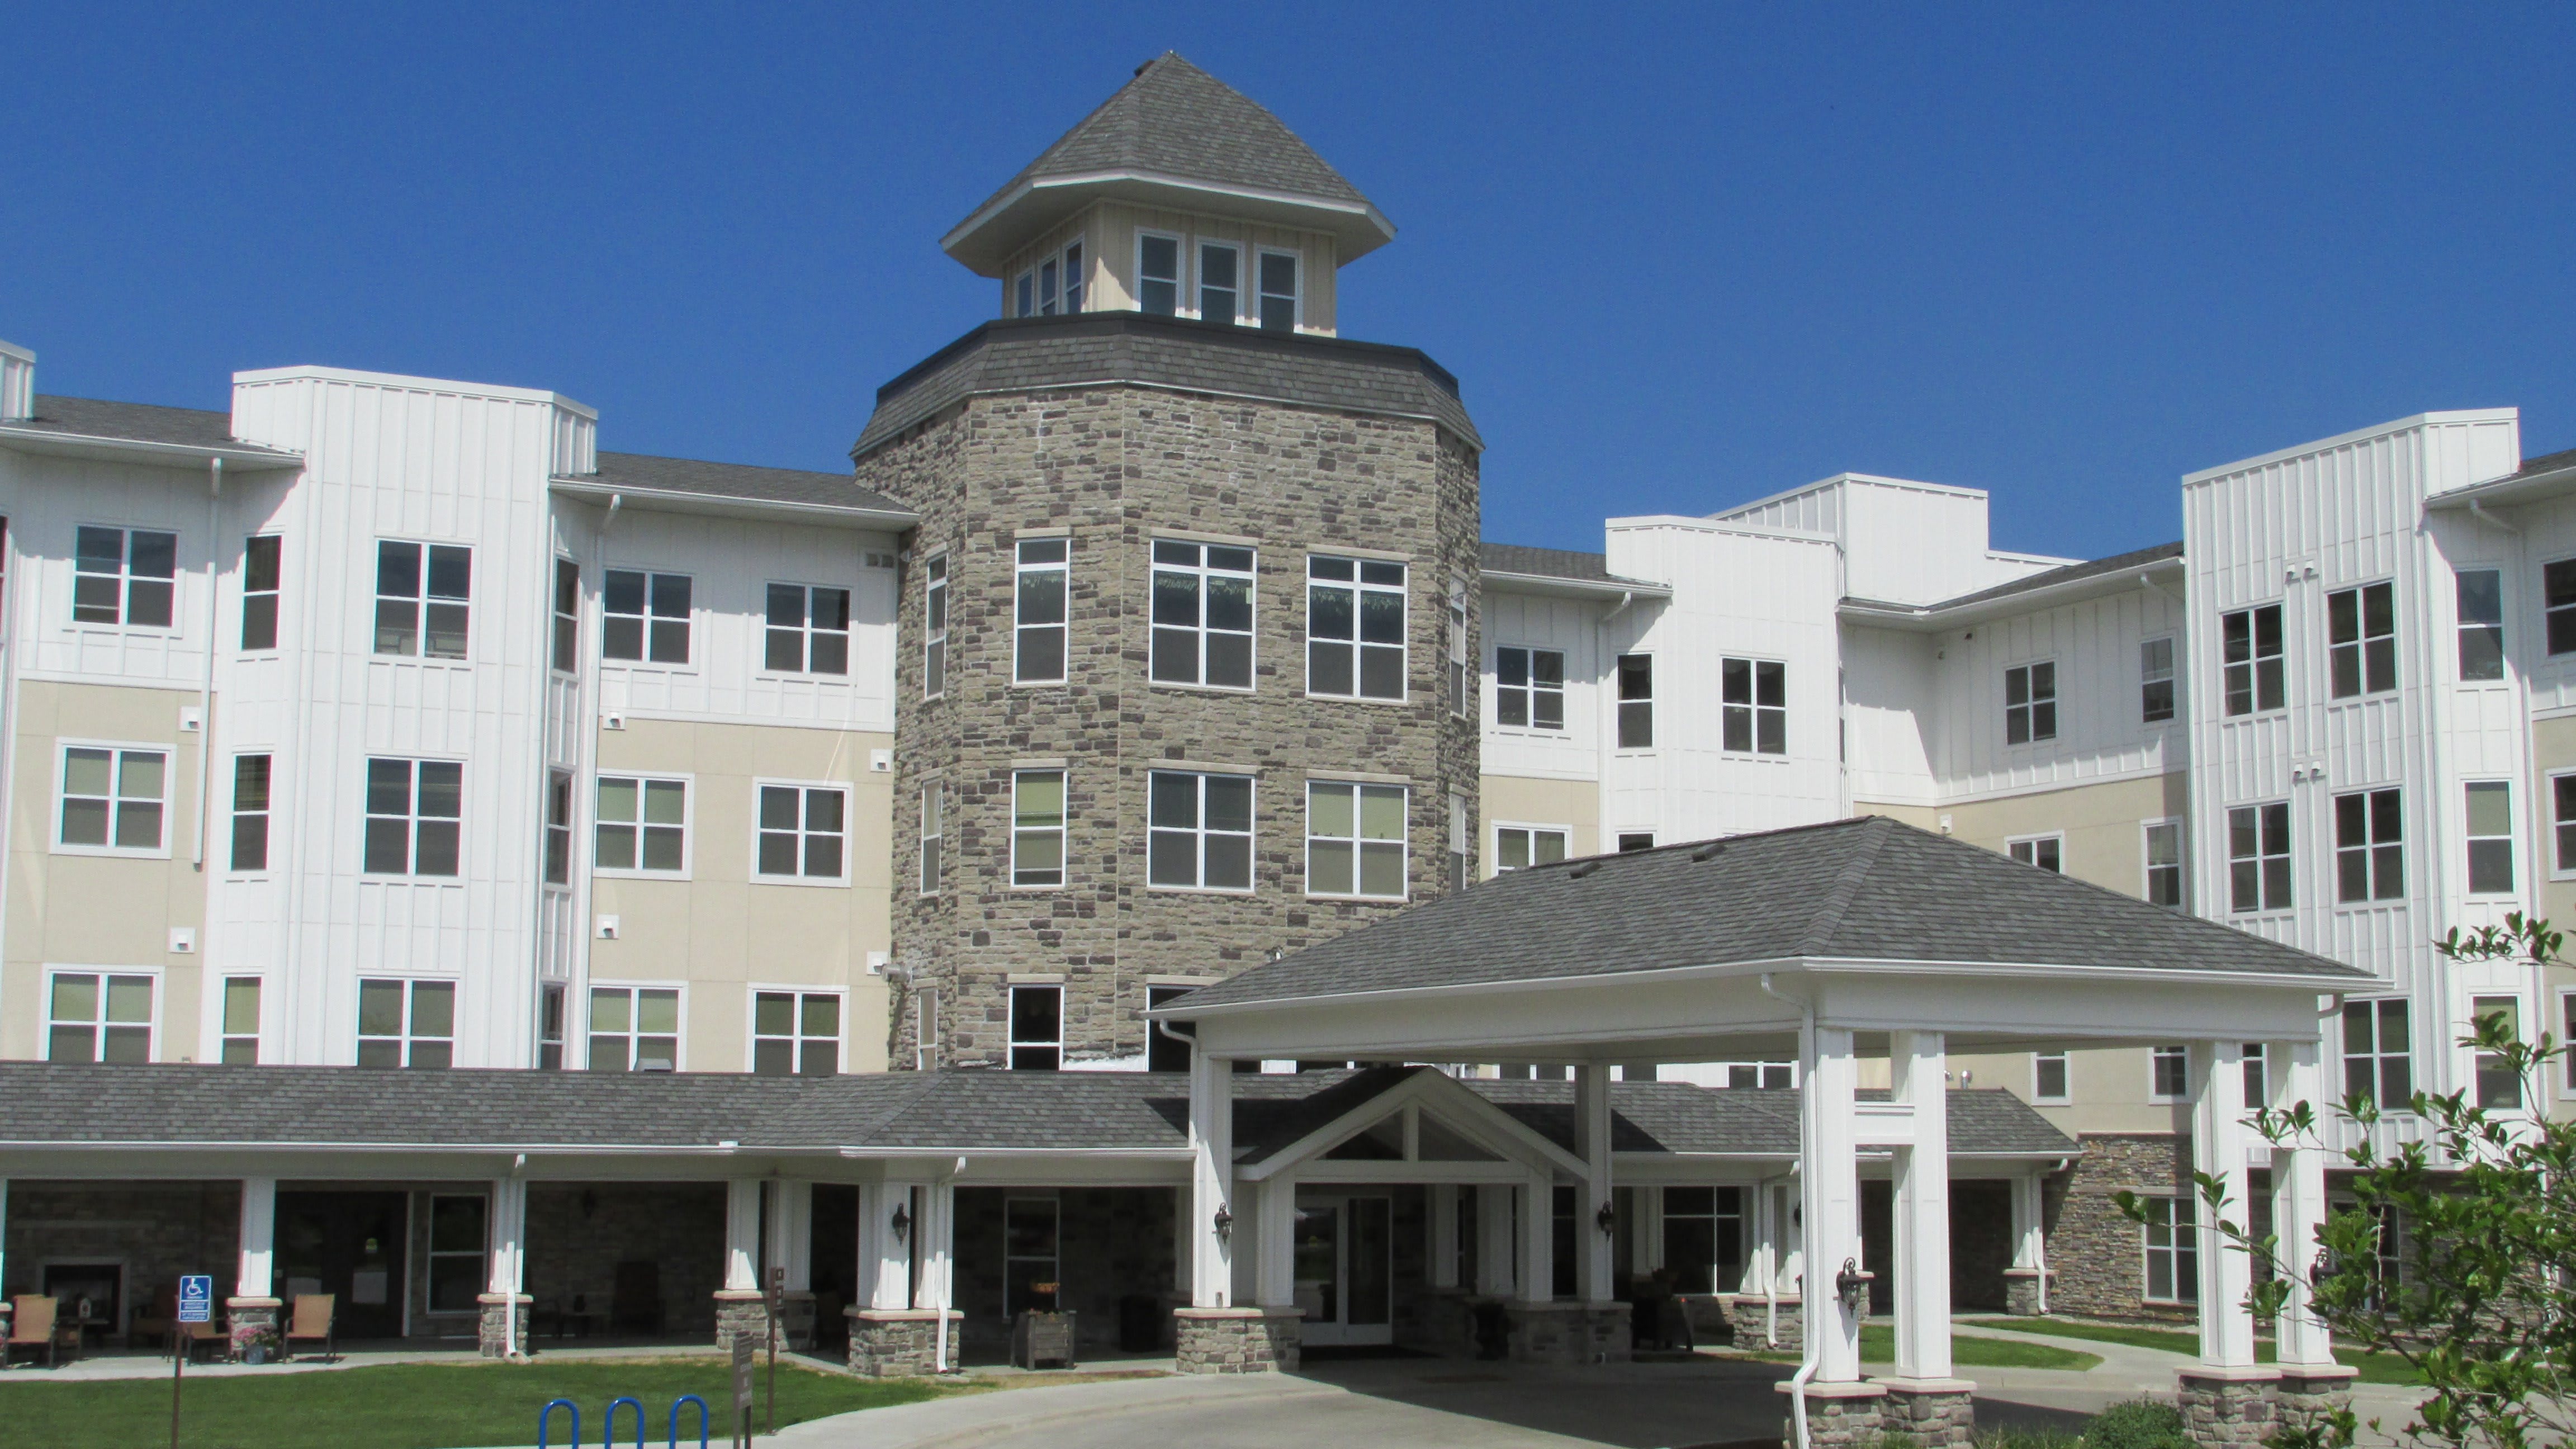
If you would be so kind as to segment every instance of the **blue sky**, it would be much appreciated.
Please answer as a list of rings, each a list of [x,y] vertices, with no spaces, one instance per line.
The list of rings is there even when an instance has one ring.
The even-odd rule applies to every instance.
[[[601,409],[608,448],[840,470],[878,384],[988,315],[995,292],[938,253],[935,238],[1154,53],[1175,48],[1278,113],[1396,220],[1399,239],[1342,274],[1344,335],[1421,346],[1459,374],[1484,436],[1487,537],[1595,549],[1604,514],[1704,511],[1847,468],[1991,489],[1998,546],[2091,556],[2179,536],[2179,473],[2431,408],[2520,405],[2527,454],[2576,445],[2576,90],[2564,79],[2576,12],[2561,7],[1693,6],[1658,9],[1377,5],[1149,6],[21,7],[0,65],[0,336],[38,349],[44,391],[221,408],[233,369],[313,363],[555,388]]]

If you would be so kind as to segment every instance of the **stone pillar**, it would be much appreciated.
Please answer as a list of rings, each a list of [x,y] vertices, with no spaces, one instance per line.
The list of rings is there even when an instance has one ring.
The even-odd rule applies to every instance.
[[[936,1372],[941,1309],[915,1306],[913,1243],[925,1241],[929,1186],[904,1180],[861,1185],[858,1244],[858,1302],[844,1311],[849,1323],[848,1367],[853,1374],[873,1378],[925,1376]],[[961,1314],[947,1312],[948,1341],[954,1343]],[[916,1187],[924,1189],[919,1214],[915,1205]]]
[[[850,1373],[867,1378],[924,1377],[937,1373],[940,1310],[853,1308],[845,1309],[850,1334],[847,1362]],[[949,1310],[946,1341],[953,1347],[962,1315]]]
[[[1194,1049],[1191,1069],[1190,1140],[1193,1151],[1193,1188],[1189,1219],[1193,1245],[1190,1281],[1192,1306],[1199,1308],[1222,1308],[1233,1303],[1234,1274],[1230,1231],[1235,1187],[1232,1163],[1232,1061],[1210,1058]]]
[[[1483,1295],[1508,1299],[1515,1292],[1514,1267],[1514,1189],[1506,1185],[1489,1183],[1475,1186],[1478,1221],[1476,1290]]]
[[[737,1332],[751,1333],[757,1345],[767,1336],[767,1315],[759,1280],[759,1242],[762,1208],[762,1182],[757,1179],[736,1179],[728,1182],[723,1286],[714,1293],[716,1313],[715,1346],[728,1351]]]
[[[2305,1429],[2318,1427],[2334,1413],[2351,1407],[2352,1387],[2360,1370],[2340,1365],[2282,1364],[2275,1387],[2274,1418],[2276,1428]]]
[[[1819,1026],[1802,1034],[1801,1105],[1805,1120],[1801,1172],[1804,1246],[1802,1284],[1803,1327],[1815,1346],[1818,1369],[1812,1384],[1851,1384],[1861,1380],[1857,1335],[1868,1304],[1846,1305],[1837,1288],[1843,1269],[1860,1270],[1859,1199],[1856,1169],[1856,1067],[1851,1030]],[[1869,1418],[1876,1423],[1876,1390],[1871,1390]]]
[[[1544,1303],[1554,1300],[1553,1181],[1549,1173],[1533,1173],[1517,1190],[1519,1228],[1519,1262],[1516,1273],[1519,1297],[1523,1303]]]
[[[1258,1219],[1251,1250],[1255,1256],[1255,1302],[1263,1309],[1295,1308],[1294,1228],[1296,1184],[1292,1175],[1284,1174],[1259,1182],[1255,1200]]]
[[[2263,1443],[2276,1425],[2272,1391],[2281,1371],[2270,1367],[2210,1365],[2202,1364],[2178,1371],[2178,1402],[2187,1435],[2194,1443],[2213,1449],[2248,1449]]]
[[[511,1177],[493,1181],[488,1205],[490,1242],[486,1291],[478,1296],[480,1314],[478,1348],[483,1357],[518,1358],[527,1356],[532,1298],[523,1292],[527,1186],[524,1180]]]
[[[1587,1063],[1575,1066],[1575,1154],[1585,1162],[1585,1173],[1576,1195],[1574,1244],[1577,1297],[1586,1303],[1601,1304],[1613,1302],[1615,1263],[1615,1232],[1601,1229],[1604,1214],[1613,1209],[1611,1068],[1605,1064]]]
[[[1950,1381],[1953,1367],[1950,1337],[1951,1278],[1946,1119],[1945,1042],[1940,1032],[1900,1031],[1891,1034],[1892,1101],[1911,1107],[1911,1142],[1893,1149],[1893,1219],[1895,1283],[1895,1362],[1899,1380]]]
[[[812,1185],[811,1181],[779,1179],[769,1182],[765,1201],[767,1256],[765,1271],[785,1270],[779,1312],[780,1347],[784,1350],[811,1349],[815,1334],[815,1301],[811,1283]]]
[[[1459,1287],[1457,1218],[1458,1188],[1454,1183],[1432,1184],[1428,1190],[1428,1284],[1435,1289],[1449,1290]]]
[[[2011,1205],[2014,1258],[2004,1273],[2007,1312],[2017,1316],[2036,1316],[2047,1314],[2047,1278],[2044,1223],[2045,1175],[2035,1171],[2011,1179]]]
[[[275,1178],[248,1178],[241,1180],[236,1285],[225,1305],[232,1357],[243,1363],[266,1363],[279,1356],[283,1346],[280,1324],[281,1301],[274,1295]]]
[[[2241,1043],[2223,1041],[2191,1045],[2188,1068],[2193,1078],[2193,1146],[2195,1171],[2223,1180],[2231,1210],[2243,1220],[2249,1177]],[[2224,1244],[2215,1229],[2218,1213],[2194,1194],[2201,1363],[2204,1368],[2249,1368],[2255,1364],[2254,1323],[2245,1301],[2251,1285],[2250,1263],[2244,1250]]]
[[[1228,1374],[1279,1371],[1292,1372],[1299,1368],[1302,1312],[1295,1308],[1188,1307],[1175,1310],[1177,1370],[1184,1373]]]
[[[1865,1381],[1809,1382],[1803,1393],[1810,1449],[1868,1449],[1878,1443],[1883,1432],[1886,1391],[1879,1383]],[[1793,1405],[1790,1420],[1783,1425],[1782,1441],[1786,1449],[1794,1449],[1798,1442],[1793,1431],[1796,1410]],[[1775,1391],[1787,1395],[1796,1392],[1787,1381],[1774,1384]]]

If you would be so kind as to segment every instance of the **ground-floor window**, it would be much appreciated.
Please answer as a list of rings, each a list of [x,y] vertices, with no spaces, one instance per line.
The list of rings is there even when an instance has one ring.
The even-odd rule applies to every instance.
[[[483,1268],[487,1250],[487,1197],[479,1195],[432,1195],[429,1234],[429,1311],[433,1313],[475,1312],[487,1278]]]
[[[2151,1302],[2188,1303],[2197,1302],[2197,1234],[2193,1202],[2181,1197],[2143,1198],[2140,1203],[2147,1215],[2143,1226],[2144,1298]]]
[[[1006,1318],[1025,1310],[1054,1311],[1060,1302],[1060,1203],[1055,1197],[1013,1197],[1006,1199],[1004,1233],[1005,1240],[1004,1307]]]
[[[1739,1187],[1664,1187],[1663,1192],[1664,1261],[1675,1291],[1683,1293],[1733,1292],[1743,1272],[1742,1191]]]
[[[1552,1190],[1552,1214],[1552,1295],[1559,1300],[1571,1300],[1578,1292],[1576,1261],[1580,1223],[1578,1218],[1579,1202],[1576,1187],[1561,1184]]]

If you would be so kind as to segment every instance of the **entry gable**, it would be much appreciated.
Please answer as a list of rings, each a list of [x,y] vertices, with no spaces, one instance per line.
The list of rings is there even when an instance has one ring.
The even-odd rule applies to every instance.
[[[1239,1179],[1257,1182],[1321,1158],[1445,1163],[1489,1161],[1580,1178],[1585,1165],[1555,1143],[1437,1069],[1425,1066],[1382,1075],[1393,1078],[1391,1084],[1363,1094],[1358,1101],[1284,1142],[1256,1147],[1236,1168]],[[1370,1073],[1327,1090],[1336,1093],[1363,1086]],[[1411,1131],[1404,1129],[1408,1114],[1415,1120]]]

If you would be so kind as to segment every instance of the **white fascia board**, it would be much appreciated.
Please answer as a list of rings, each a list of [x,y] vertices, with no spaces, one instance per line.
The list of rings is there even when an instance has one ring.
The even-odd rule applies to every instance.
[[[596,422],[597,410],[553,391],[474,382],[309,365],[241,371],[232,374],[235,385],[309,380],[337,382],[410,391],[422,391],[483,399],[551,404]]]
[[[36,355],[31,349],[0,339],[0,355],[32,365],[36,362]]]
[[[1666,529],[1710,535],[1797,542],[1840,547],[1840,538],[1828,533],[1753,525],[1730,520],[1726,518],[1683,515],[1644,515],[1610,518],[1604,522],[1604,531],[1643,531]]]
[[[1910,606],[1848,597],[1837,604],[1837,616],[1847,622],[1919,632],[1936,632],[2007,616],[2133,592],[2147,575],[2183,572],[2187,557],[2178,555],[2128,569],[2112,571],[1960,605],[1941,604]]]
[[[233,446],[202,446],[69,433],[57,430],[0,425],[0,448],[27,454],[189,468],[218,458],[235,471],[271,471],[303,468],[304,455],[248,444]]]
[[[1671,598],[1673,591],[1669,585],[1644,582],[1581,580],[1485,569],[1480,571],[1480,579],[1489,590],[1512,594],[1609,601],[1618,601],[1628,597]]]
[[[2576,492],[2576,463],[2536,474],[2508,474],[2431,497],[2425,504],[2428,511],[2468,510],[2482,504],[2513,506],[2549,501]]]
[[[2190,473],[2182,478],[2182,486],[2188,488],[2247,471],[2432,425],[2460,423],[2505,422],[2518,420],[2518,408],[2499,408],[2426,412]]]
[[[1980,500],[1990,498],[1987,490],[1879,475],[1844,472],[1725,508],[1707,516],[1710,520],[1723,521],[1745,512],[1839,486],[1854,484],[1902,489]]]
[[[1016,245],[999,250],[971,245],[980,232],[1030,201],[1051,202],[1067,217],[1095,196],[1117,196],[1181,210],[1202,209],[1218,213],[1251,209],[1262,218],[1313,231],[1329,231],[1350,245],[1336,260],[1344,263],[1393,240],[1397,229],[1373,203],[1340,201],[1299,193],[1218,184],[1153,171],[1119,168],[1033,178],[1007,190],[959,223],[940,239],[941,250],[980,275],[998,276],[1001,261]],[[1341,224],[1321,227],[1293,213],[1321,213]],[[1185,203],[1198,197],[1215,205],[1197,209]],[[1060,223],[1061,215],[1036,228]]]
[[[652,489],[598,482],[590,479],[558,475],[549,479],[550,490],[560,495],[603,506],[614,498],[623,499],[623,506],[666,512],[749,519],[759,521],[823,524],[890,533],[902,533],[918,526],[919,516],[908,510],[896,511]]]
[[[1431,1067],[1418,1067],[1408,1079],[1259,1160],[1237,1166],[1238,1177],[1258,1181],[1317,1158],[1369,1126],[1401,1111],[1406,1104],[1424,1105],[1427,1097],[1457,1104],[1453,1111],[1434,1107],[1434,1114],[1480,1145],[1529,1164],[1533,1156],[1558,1169],[1581,1177],[1586,1164],[1512,1117],[1495,1104]]]

